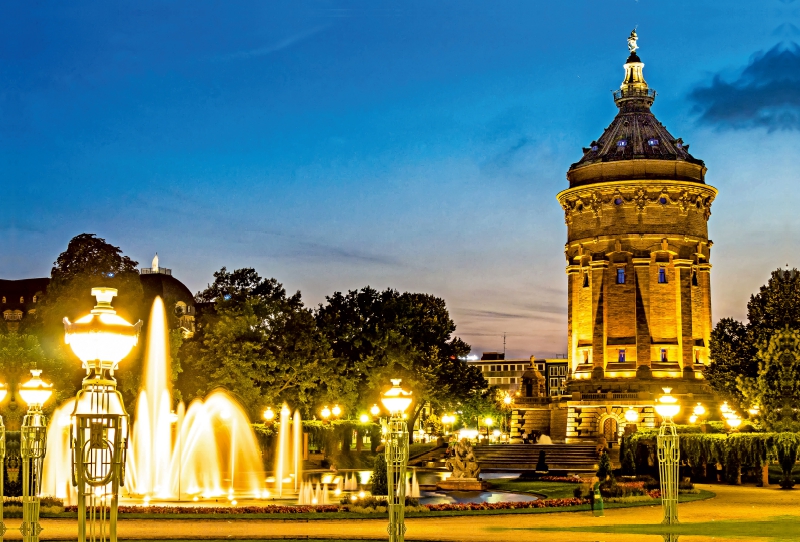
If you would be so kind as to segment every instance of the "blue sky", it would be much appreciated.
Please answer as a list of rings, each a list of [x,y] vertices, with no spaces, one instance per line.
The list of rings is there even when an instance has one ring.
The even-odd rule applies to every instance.
[[[84,231],[99,234],[147,267],[153,253],[195,292],[220,268],[255,267],[262,275],[275,277],[315,306],[330,292],[364,286],[428,292],[446,298],[461,336],[479,351],[500,349],[506,331],[509,356],[549,355],[566,351],[565,225],[554,194],[566,187],[565,172],[591,140],[597,138],[617,113],[609,91],[621,84],[628,32],[637,25],[646,81],[660,93],[652,110],[676,137],[682,137],[710,169],[706,181],[720,189],[711,222],[713,315],[743,318],[746,301],[773,269],[788,263],[796,267],[800,222],[796,159],[800,116],[800,1],[663,2],[624,0],[613,2],[327,1],[137,2],[3,2],[0,6],[0,201],[5,203],[0,238],[0,278],[44,277],[71,237]]]

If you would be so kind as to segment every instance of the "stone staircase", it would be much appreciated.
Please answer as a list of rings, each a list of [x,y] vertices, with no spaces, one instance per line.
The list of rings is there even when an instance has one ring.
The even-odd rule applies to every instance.
[[[595,453],[595,444],[555,444],[547,445],[525,444],[482,445],[474,447],[474,453],[483,471],[500,470],[535,470],[540,450],[544,450],[546,454],[546,460],[550,471],[572,472],[586,472],[596,470],[598,460]]]

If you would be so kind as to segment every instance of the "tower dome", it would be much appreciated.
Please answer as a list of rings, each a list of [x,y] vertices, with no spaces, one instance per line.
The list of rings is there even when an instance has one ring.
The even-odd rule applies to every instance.
[[[681,139],[673,137],[650,111],[657,94],[645,81],[635,30],[628,39],[629,56],[624,64],[625,78],[613,97],[619,111],[610,125],[567,171],[568,188],[556,196],[563,209],[567,231],[566,253],[568,282],[568,353],[571,376],[567,392],[597,394],[598,390],[611,401],[614,390],[637,394],[646,400],[662,386],[671,386],[679,393],[705,394],[708,390],[702,376],[708,360],[711,328],[710,253],[707,224],[717,190],[705,183],[705,164],[692,156]],[[599,409],[595,420],[588,405],[578,417],[593,428],[568,429],[568,438],[597,431],[605,419]],[[624,405],[604,404],[602,412],[611,412]]]
[[[689,147],[679,138],[675,138],[656,118],[650,109],[656,98],[656,91],[648,86],[643,75],[644,64],[637,54],[636,35],[634,31],[629,39],[630,54],[624,65],[625,76],[619,90],[613,91],[614,100],[619,110],[618,114],[599,138],[583,149],[583,157],[571,166],[567,174],[571,187],[597,182],[632,179],[654,179],[668,176],[674,179],[703,183],[706,170],[703,161],[695,158],[688,152]]]

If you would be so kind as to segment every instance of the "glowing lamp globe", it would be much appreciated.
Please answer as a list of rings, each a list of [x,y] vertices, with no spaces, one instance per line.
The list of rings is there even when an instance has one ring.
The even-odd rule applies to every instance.
[[[639,414],[636,410],[631,407],[630,407],[626,410],[625,415],[626,422],[627,421],[631,423],[635,423],[638,422],[639,418]]]
[[[52,384],[46,384],[40,377],[42,370],[31,369],[32,378],[20,386],[19,392],[23,401],[31,407],[40,407],[49,399],[52,394]]]
[[[381,396],[381,402],[389,413],[393,416],[402,416],[410,405],[412,401],[412,392],[404,390],[400,386],[401,379],[391,379],[393,386]]]
[[[371,407],[370,412],[373,417],[377,417],[380,413],[380,409],[377,404],[375,404]]]
[[[275,414],[271,407],[266,407],[268,408],[264,411],[263,416],[266,421],[271,421],[275,418]]]
[[[141,321],[134,325],[117,315],[111,304],[112,298],[118,293],[115,288],[94,288],[90,291],[97,300],[97,304],[90,314],[78,319],[73,323],[64,317],[65,341],[82,362],[88,373],[91,369],[100,370],[115,370],[119,362],[129,354],[133,347],[137,344]]]
[[[326,406],[325,406],[321,412],[321,415],[324,420],[326,420],[330,417],[331,413],[330,409]]]
[[[693,410],[693,414],[696,416],[703,416],[706,412],[706,410],[701,403],[697,403]]]
[[[758,415],[760,411],[760,407],[757,405],[752,405],[752,406],[749,410],[748,408],[748,413],[751,417],[756,416]]]
[[[338,417],[341,415],[342,411],[338,404],[335,404],[331,412],[332,413],[334,417]]]
[[[729,426],[733,429],[734,429],[738,428],[741,423],[741,419],[738,415],[734,414],[733,414],[727,418],[727,422]]]
[[[0,383],[0,401],[1,401],[6,397],[7,393],[7,389],[5,384],[4,383]]]
[[[697,419],[698,421],[698,416],[694,414],[692,414],[689,418],[689,422],[692,424],[696,423]]]
[[[663,388],[664,393],[665,394],[658,398],[655,407],[656,412],[664,419],[671,419],[680,412],[680,406],[678,403],[678,399],[670,394],[672,388]]]
[[[361,414],[360,417],[360,422],[363,423],[368,423],[370,419],[370,417],[366,414]]]
[[[487,417],[485,420],[485,424],[488,426],[492,426],[494,422],[494,421],[491,417]]]
[[[506,395],[503,400],[504,404],[506,405],[510,405],[512,401],[512,399],[510,395]]]
[[[726,414],[730,413],[731,409],[728,405],[727,401],[724,401],[722,405],[720,407],[720,412],[723,414],[724,418]]]

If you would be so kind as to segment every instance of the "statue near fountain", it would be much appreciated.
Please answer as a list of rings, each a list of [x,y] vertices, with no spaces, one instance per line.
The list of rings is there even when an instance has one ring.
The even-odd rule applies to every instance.
[[[453,457],[447,460],[445,467],[453,473],[448,479],[437,483],[437,488],[445,490],[456,490],[467,491],[482,490],[486,488],[486,483],[480,479],[480,466],[475,457],[472,445],[468,439],[463,438],[455,444]]]

